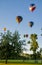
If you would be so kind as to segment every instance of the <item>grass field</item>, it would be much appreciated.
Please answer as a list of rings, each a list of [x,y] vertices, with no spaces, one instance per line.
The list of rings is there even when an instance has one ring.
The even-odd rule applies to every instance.
[[[36,63],[35,60],[8,60],[7,63],[12,63],[10,64],[14,63],[18,63],[16,64],[20,63],[23,64],[21,63],[30,64],[34,64],[39,63],[37,64],[42,64],[42,60],[36,60]],[[0,63],[5,63],[6,60],[0,60]]]
[[[25,63],[21,64],[13,64],[15,63],[11,64],[0,63],[0,65],[42,65],[42,64],[23,64]]]
[[[7,64],[5,64],[5,60],[0,60],[0,65],[38,65],[42,65],[41,61],[42,63],[42,60],[37,60],[36,64],[35,61],[36,60],[9,60],[8,59]]]

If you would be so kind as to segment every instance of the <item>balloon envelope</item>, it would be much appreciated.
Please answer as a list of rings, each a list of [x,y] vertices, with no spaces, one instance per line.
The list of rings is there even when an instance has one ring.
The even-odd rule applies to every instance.
[[[28,37],[28,34],[26,34],[26,37]]]
[[[16,19],[16,20],[19,24],[23,19],[22,16],[17,16]]]
[[[35,4],[30,4],[29,10],[33,12],[35,9],[36,8]]]
[[[28,37],[28,34],[24,34],[24,37]]]
[[[31,27],[32,27],[34,23],[32,21],[27,24]]]
[[[24,36],[25,38],[25,35]]]
[[[6,31],[6,28],[4,28],[4,31]]]

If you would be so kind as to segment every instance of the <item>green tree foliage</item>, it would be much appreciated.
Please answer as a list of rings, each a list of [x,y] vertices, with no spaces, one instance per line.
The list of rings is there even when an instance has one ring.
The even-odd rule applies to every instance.
[[[0,52],[0,58],[2,59],[6,59],[6,64],[7,62],[7,60],[11,58],[14,58],[12,59],[17,58],[17,55],[18,57],[20,52],[21,54],[21,44],[19,42],[20,37],[18,32],[16,30],[14,34],[13,34],[9,31],[8,31],[3,34],[2,32],[1,39]]]
[[[37,50],[39,46],[38,45],[37,38],[38,40],[37,35],[38,34],[31,34],[30,37],[31,40],[27,42],[30,44],[30,50],[34,51],[33,52],[33,55],[36,59],[35,55],[36,57],[36,50]]]
[[[19,42],[20,38],[20,36],[18,32],[16,30],[12,36],[12,46],[13,46],[12,50],[11,54],[12,52],[11,56],[12,55],[14,59],[15,56],[15,59],[18,58],[18,57],[21,52],[21,43]]]
[[[37,50],[36,57],[38,60],[42,58],[40,58],[41,55],[39,51],[38,52]]]
[[[10,48],[11,50],[9,42],[10,44],[11,41],[11,32],[9,31],[7,31],[7,33],[2,34],[1,39],[1,47],[0,45],[1,51],[1,59],[4,58],[2,59],[6,59],[6,64],[7,62],[7,61],[10,56]]]

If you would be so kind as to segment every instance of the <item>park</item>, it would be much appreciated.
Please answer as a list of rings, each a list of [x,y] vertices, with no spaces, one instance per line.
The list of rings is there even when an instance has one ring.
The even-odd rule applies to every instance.
[[[41,1],[39,0],[0,0],[0,65],[42,65],[42,7],[41,9],[42,4],[42,0]]]

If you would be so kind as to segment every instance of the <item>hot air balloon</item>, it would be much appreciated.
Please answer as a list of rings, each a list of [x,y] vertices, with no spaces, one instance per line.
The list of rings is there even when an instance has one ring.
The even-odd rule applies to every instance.
[[[5,26],[3,30],[6,31],[6,27]]]
[[[31,28],[34,24],[31,20],[28,24]]]
[[[27,37],[25,35],[24,33],[24,37]]]
[[[27,39],[28,35],[29,34],[24,34],[24,38],[25,36]]]
[[[16,20],[19,24],[23,19],[22,16],[17,16],[16,19]]]
[[[28,34],[26,34],[26,37],[28,37]]]
[[[36,8],[35,4],[30,4],[30,5],[29,9],[32,13]]]

